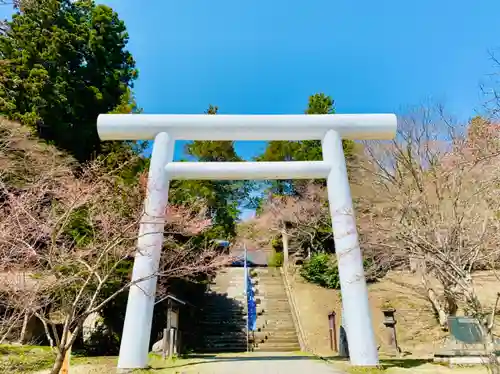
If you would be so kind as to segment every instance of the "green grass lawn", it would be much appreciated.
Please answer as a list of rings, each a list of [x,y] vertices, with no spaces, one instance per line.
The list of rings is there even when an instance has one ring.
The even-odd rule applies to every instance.
[[[0,373],[9,373],[13,374],[22,373],[26,374],[33,373],[46,369],[50,369],[54,361],[54,355],[49,347],[31,346],[20,346],[0,345]],[[78,367],[85,368],[82,372],[109,373],[116,373],[117,357],[85,357],[71,356],[71,366],[78,373]],[[143,373],[174,374],[179,373],[179,368],[185,366],[195,364],[204,360],[200,359],[184,359],[162,360],[160,356],[150,355],[150,364],[151,370],[140,370],[136,373]]]
[[[48,368],[53,364],[54,356],[49,347],[25,346],[16,346],[0,345],[0,372],[5,373],[29,373]]]
[[[51,368],[53,364],[55,356],[49,347],[31,346],[22,346],[0,345],[0,373],[8,373],[13,374],[24,373],[24,374],[40,372]],[[176,374],[193,369],[196,365],[201,364],[206,361],[213,361],[213,358],[205,358],[202,356],[190,358],[176,358],[169,360],[164,360],[160,357],[156,355],[150,355],[149,369],[135,371],[137,373]],[[107,374],[116,373],[117,357],[82,357],[74,354],[71,358],[71,373],[80,374],[92,373]],[[219,358],[243,357],[247,353],[238,353],[236,354],[222,354],[216,356]],[[297,351],[296,355],[309,355]]]
[[[411,373],[418,374],[450,374],[454,373],[459,374],[485,374],[489,373],[486,367],[481,365],[455,365],[451,367],[444,364],[433,363],[430,359],[409,358],[393,359],[380,359],[380,363],[379,367],[373,368],[363,368],[350,366],[347,360],[335,358],[328,358],[329,361],[350,374],[407,374]]]

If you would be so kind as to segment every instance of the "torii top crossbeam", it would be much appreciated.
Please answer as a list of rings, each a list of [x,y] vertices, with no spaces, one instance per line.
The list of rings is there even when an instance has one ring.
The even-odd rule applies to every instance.
[[[395,114],[356,114],[302,115],[183,115],[169,114],[165,115],[143,114],[101,114],[97,121],[97,128],[101,140],[152,140],[158,133],[165,132],[176,140],[262,140],[266,141],[277,140],[321,140],[328,130],[336,130],[343,139],[359,140],[380,139],[378,140],[393,139],[396,131],[397,122]]]

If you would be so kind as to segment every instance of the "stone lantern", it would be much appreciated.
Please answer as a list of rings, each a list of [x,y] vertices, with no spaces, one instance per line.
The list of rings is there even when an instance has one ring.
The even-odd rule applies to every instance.
[[[397,320],[396,322],[395,315],[396,309],[389,306],[385,306],[382,310],[384,317],[383,323],[385,327],[386,333],[385,331],[386,336],[387,348],[394,353],[399,357],[401,353],[401,350],[399,346],[397,340],[396,331],[396,327]]]

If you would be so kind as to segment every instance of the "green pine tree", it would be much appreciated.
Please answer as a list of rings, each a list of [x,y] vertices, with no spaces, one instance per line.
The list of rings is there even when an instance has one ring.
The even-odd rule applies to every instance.
[[[41,0],[31,2],[13,15],[12,19],[6,23],[6,31],[0,35],[0,113],[32,126],[41,137],[70,152],[80,161],[84,162],[105,151],[96,131],[96,122],[98,114],[111,112],[124,104],[124,99],[138,75],[133,57],[127,50],[128,36],[124,23],[110,7],[103,5],[96,5],[94,1],[84,0],[73,2],[69,0]]]

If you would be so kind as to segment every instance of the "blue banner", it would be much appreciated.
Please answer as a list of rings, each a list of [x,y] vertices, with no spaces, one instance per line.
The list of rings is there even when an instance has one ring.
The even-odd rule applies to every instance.
[[[249,331],[256,331],[256,323],[257,315],[255,297],[253,290],[251,279],[247,271],[247,299],[248,321],[248,327]]]
[[[252,283],[248,268],[245,269],[246,277],[246,284],[247,306],[248,314],[247,318],[248,328],[249,331],[257,331],[256,321],[257,323],[257,311],[254,292]]]

